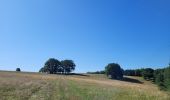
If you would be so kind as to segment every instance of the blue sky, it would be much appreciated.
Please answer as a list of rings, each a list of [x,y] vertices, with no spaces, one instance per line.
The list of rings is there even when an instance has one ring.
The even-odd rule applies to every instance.
[[[145,67],[159,68],[167,66],[170,60],[170,1],[168,0],[0,0],[0,70],[14,70],[18,67],[25,71],[38,71],[44,64],[48,58],[56,58],[60,60],[66,59],[70,59],[74,60],[77,66],[75,72],[83,72],[101,70],[109,63],[114,62],[119,63],[123,69],[129,69]]]

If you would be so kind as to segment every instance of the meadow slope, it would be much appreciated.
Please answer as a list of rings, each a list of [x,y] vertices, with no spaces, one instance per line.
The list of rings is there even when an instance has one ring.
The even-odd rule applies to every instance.
[[[159,90],[157,86],[151,83],[152,82],[145,81],[141,78],[137,77],[126,77],[125,81],[120,81],[107,79],[105,75],[92,75],[88,74],[84,75],[53,75],[37,73],[10,72],[0,71],[0,100],[170,100],[169,93],[165,92]]]

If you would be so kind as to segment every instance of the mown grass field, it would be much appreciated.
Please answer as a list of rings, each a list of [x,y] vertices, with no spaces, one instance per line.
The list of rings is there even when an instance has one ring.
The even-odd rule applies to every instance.
[[[169,93],[165,92],[159,90],[157,86],[147,81],[145,81],[141,78],[137,77],[127,77],[127,81],[120,81],[107,79],[104,75],[94,75],[86,74],[85,76],[81,75],[70,75],[66,76],[62,75],[54,75],[35,73],[10,72],[8,72],[0,71],[0,100],[170,100],[170,96]]]

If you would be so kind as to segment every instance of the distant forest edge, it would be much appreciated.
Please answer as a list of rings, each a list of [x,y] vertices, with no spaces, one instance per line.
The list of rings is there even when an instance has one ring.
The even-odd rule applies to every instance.
[[[130,76],[136,76],[143,77],[145,80],[150,81],[151,81],[159,86],[160,90],[163,90],[170,91],[170,63],[169,66],[168,66],[164,68],[159,69],[155,69],[155,70],[151,68],[145,68],[137,69],[133,69],[123,70],[123,75]],[[86,72],[89,74],[106,74],[106,71],[104,70],[100,71],[92,72]]]

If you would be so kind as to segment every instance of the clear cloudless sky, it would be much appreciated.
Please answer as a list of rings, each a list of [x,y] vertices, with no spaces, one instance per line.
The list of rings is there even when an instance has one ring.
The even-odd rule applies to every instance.
[[[24,71],[38,71],[49,58],[56,58],[59,60],[70,59],[74,60],[77,66],[75,72],[83,72],[101,70],[109,63],[113,62],[118,63],[125,69],[142,68],[146,67],[159,68],[166,67],[170,61],[170,0],[0,0],[0,70],[14,70],[19,67]]]

